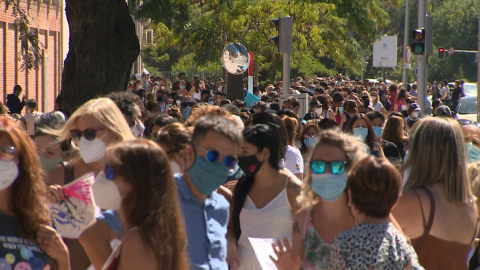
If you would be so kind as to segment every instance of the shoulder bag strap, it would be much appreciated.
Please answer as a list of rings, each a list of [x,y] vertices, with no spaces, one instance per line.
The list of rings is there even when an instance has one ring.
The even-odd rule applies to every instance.
[[[63,161],[60,163],[64,168],[64,174],[65,176],[64,181],[64,185],[65,185],[73,181],[75,177],[74,176],[74,167],[72,162],[68,161]]]
[[[435,214],[435,201],[434,197],[432,193],[428,188],[424,187],[423,189],[427,194],[430,200],[430,212],[428,222],[423,234],[415,247],[416,252],[418,253],[423,245],[425,240],[429,233],[432,227]]]

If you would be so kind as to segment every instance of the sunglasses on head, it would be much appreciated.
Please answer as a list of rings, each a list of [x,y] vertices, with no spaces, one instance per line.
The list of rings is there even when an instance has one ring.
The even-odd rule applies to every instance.
[[[347,163],[343,161],[332,161],[328,162],[321,160],[315,160],[310,162],[310,166],[313,173],[316,174],[322,174],[324,173],[327,166],[327,165],[331,166],[329,167],[332,174],[338,175],[341,174],[345,172],[346,166]]]
[[[206,151],[205,158],[211,163],[217,162],[221,154],[217,151],[212,149],[207,149],[197,145],[194,145],[195,148],[204,149],[202,150]],[[228,155],[230,156],[226,156],[223,162],[226,167],[230,168],[234,168],[237,162],[237,160],[235,157]]]
[[[113,167],[111,167],[111,166],[107,164],[105,167],[104,172],[105,175],[107,179],[112,180],[115,178],[115,173]]]
[[[106,128],[101,128],[99,129],[87,129],[83,131],[76,129],[70,131],[70,135],[72,139],[77,140],[77,141],[81,139],[82,135],[86,138],[85,139],[89,141],[93,141],[94,140],[96,136],[96,132],[102,130]]]
[[[15,156],[16,154],[16,150],[17,150],[15,146],[10,146],[2,145],[4,146],[0,146],[0,159],[4,161],[8,161],[12,160]]]

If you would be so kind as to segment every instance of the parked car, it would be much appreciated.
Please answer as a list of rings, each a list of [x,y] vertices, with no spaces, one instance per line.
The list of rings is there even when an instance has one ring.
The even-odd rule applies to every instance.
[[[461,98],[456,111],[456,116],[459,121],[471,121],[476,123],[477,121],[477,96],[468,96],[468,95],[462,98]]]
[[[473,83],[464,83],[464,93],[468,96],[477,96],[477,85]]]

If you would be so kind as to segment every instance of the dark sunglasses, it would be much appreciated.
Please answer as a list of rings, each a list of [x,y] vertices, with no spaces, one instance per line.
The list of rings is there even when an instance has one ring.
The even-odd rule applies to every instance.
[[[0,159],[4,161],[9,161],[13,159],[15,157],[16,151],[17,150],[15,146],[10,146],[2,145],[4,146],[0,146]]]
[[[334,161],[326,162],[322,160],[315,160],[310,162],[310,166],[313,173],[318,174],[323,174],[325,171],[327,164],[328,166],[329,164],[331,173],[337,175],[341,174],[345,172],[346,166],[347,163],[343,161]]]
[[[105,167],[104,172],[105,175],[107,179],[112,180],[115,178],[115,173],[113,167],[111,167],[111,166],[107,164]]]
[[[314,138],[318,135],[315,133],[311,133],[309,134],[304,134],[304,139],[308,139],[309,137]]]
[[[89,141],[93,141],[94,140],[96,136],[96,132],[102,130],[106,128],[101,128],[99,129],[87,129],[83,131],[76,129],[70,131],[70,135],[72,139],[77,140],[77,141],[81,139],[82,135]]]
[[[207,149],[197,145],[194,145],[194,148],[199,148],[205,150],[206,152],[205,158],[211,163],[218,161],[220,154],[218,151],[210,149]],[[230,168],[234,168],[237,162],[237,160],[235,157],[228,155],[230,156],[226,156],[223,162],[226,167]]]

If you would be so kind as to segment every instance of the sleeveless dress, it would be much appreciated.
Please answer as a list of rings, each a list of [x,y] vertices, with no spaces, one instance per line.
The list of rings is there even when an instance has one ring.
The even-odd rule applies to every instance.
[[[255,255],[253,248],[249,242],[248,237],[259,238],[269,238],[280,239],[287,238],[291,240],[293,221],[292,209],[289,203],[285,184],[285,188],[271,201],[263,208],[258,209],[248,195],[247,196],[242,210],[240,214],[240,224],[242,232],[237,243],[238,249],[238,256],[240,264],[239,270],[260,270],[262,269]],[[289,182],[287,178],[286,184]]]
[[[419,263],[426,269],[453,270],[468,269],[469,254],[473,250],[472,245],[474,239],[477,233],[477,229],[472,236],[472,240],[470,244],[466,244],[444,240],[429,234],[432,227],[435,214],[435,200],[431,191],[427,187],[423,188],[427,194],[429,198],[431,206],[427,224],[425,224],[425,218],[421,202],[418,193],[416,194],[420,204],[420,208],[422,212],[422,217],[424,232],[422,236],[411,239],[411,243],[418,255]],[[478,219],[477,221],[477,227],[478,229]]]
[[[331,253],[333,249],[333,245],[326,242],[322,239],[313,226],[312,221],[312,206],[307,210],[306,219],[304,223],[306,227],[304,237],[304,257],[302,265],[302,270],[317,270],[328,269]]]

